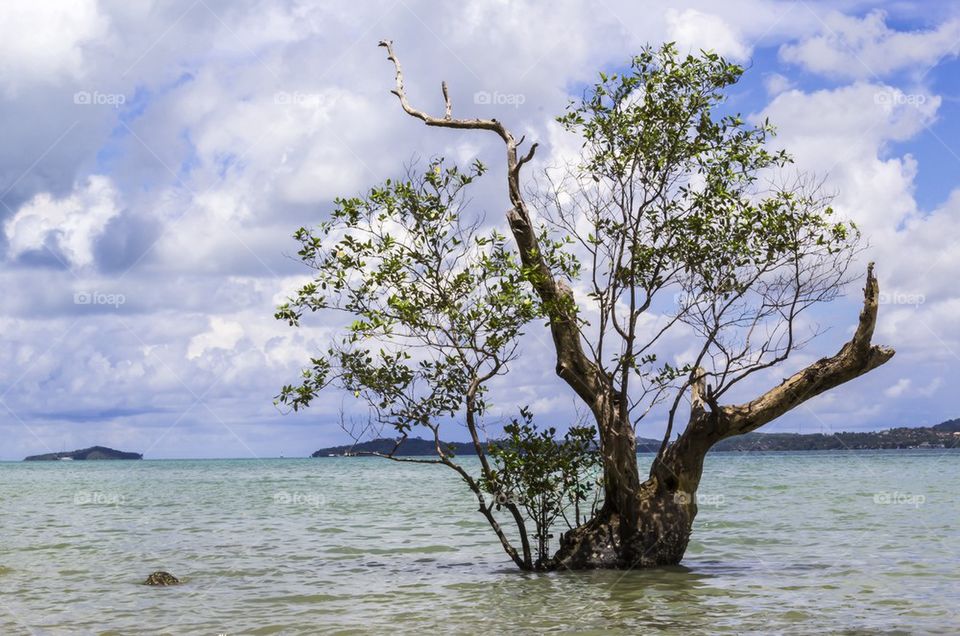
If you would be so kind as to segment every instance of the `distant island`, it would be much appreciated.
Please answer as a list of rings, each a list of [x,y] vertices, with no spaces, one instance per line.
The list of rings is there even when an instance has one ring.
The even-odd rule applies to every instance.
[[[752,433],[723,440],[714,447],[711,452],[783,451],[838,450],[927,449],[940,448],[960,448],[960,419],[953,419],[931,427],[908,428],[904,427],[872,432],[844,432],[832,434]],[[394,449],[396,441],[387,437],[354,444],[319,449],[310,456],[315,457],[344,457],[391,453]],[[430,456],[436,454],[434,441],[418,438],[407,438],[397,450],[397,456]],[[456,455],[474,455],[475,451],[472,444],[467,442],[441,442]],[[637,452],[657,452],[662,440],[647,438],[637,438]]]
[[[396,440],[387,438],[380,438],[374,440],[348,445],[325,448],[315,451],[310,457],[346,456],[345,457],[360,455],[379,454],[390,454],[396,445]],[[418,438],[408,438],[402,444],[397,454],[405,456],[425,456],[436,455],[435,441]],[[465,455],[476,454],[472,443],[460,442],[442,442],[445,449],[449,449],[454,455]]]
[[[67,452],[50,453],[25,457],[24,461],[98,460],[141,460],[144,455],[137,453],[120,451],[101,446],[94,446],[89,448]]]
[[[904,427],[872,432],[843,432],[831,434],[752,433],[723,440],[711,450],[715,452],[752,451],[853,450],[929,449],[938,448],[960,448],[960,420],[953,420],[931,427],[910,428]]]

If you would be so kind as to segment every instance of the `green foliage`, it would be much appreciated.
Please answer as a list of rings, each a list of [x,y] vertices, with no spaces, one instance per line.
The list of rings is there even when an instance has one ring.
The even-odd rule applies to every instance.
[[[479,161],[466,172],[435,159],[423,174],[404,180],[388,180],[361,198],[338,199],[330,218],[316,230],[299,229],[294,236],[301,246],[297,256],[316,271],[315,278],[277,311],[276,317],[298,326],[305,312],[336,310],[351,316],[343,336],[305,370],[299,385],[284,386],[277,401],[296,410],[308,406],[322,388],[333,382],[369,404],[402,435],[416,425],[435,426],[439,419],[461,413],[469,395],[479,416],[487,406],[483,399],[483,382],[501,372],[512,356],[522,327],[537,315],[537,305],[531,297],[516,256],[501,233],[479,231],[477,224],[465,221],[463,190],[485,172]]]
[[[623,346],[605,347],[595,343],[593,349],[610,351],[616,374],[625,366],[639,372],[657,386],[678,376],[668,367],[652,368],[652,359],[637,355],[636,319],[663,289],[682,290],[689,303],[680,306],[680,321],[693,325],[698,333],[715,342],[756,320],[779,317],[792,322],[793,314],[783,310],[783,300],[794,290],[799,305],[831,298],[830,277],[796,274],[826,268],[841,272],[859,237],[854,225],[834,220],[834,212],[816,190],[799,183],[781,187],[774,182],[792,160],[784,150],[770,150],[774,129],[767,120],[753,126],[737,114],[719,114],[727,89],[738,81],[744,69],[710,52],[682,57],[673,44],[644,49],[623,73],[601,74],[599,80],[557,120],[583,140],[582,161],[540,201],[562,236],[554,244],[579,243],[592,266],[582,281],[592,287],[589,296],[604,317],[600,326],[618,334]],[[562,268],[575,277],[577,267]],[[741,312],[734,320],[727,320],[733,311]]]
[[[551,529],[559,518],[566,518],[568,529],[581,522],[581,505],[590,500],[596,486],[601,462],[596,444],[594,427],[580,426],[572,427],[558,440],[556,428],[538,429],[529,410],[523,407],[520,417],[504,427],[505,438],[490,445],[489,453],[495,468],[488,477],[481,482],[484,490],[494,496],[497,502],[511,502],[517,504],[534,524],[532,536],[537,547],[538,564],[544,563],[549,557]],[[567,513],[573,514],[573,521],[567,519]]]
[[[628,237],[628,254],[614,274],[621,283],[645,287],[654,286],[665,262],[681,263],[688,272],[697,274],[701,289],[723,295],[738,288],[737,269],[745,266],[760,267],[796,250],[802,235],[814,233],[818,242],[830,249],[841,249],[851,236],[851,225],[830,222],[832,208],[809,209],[810,200],[791,190],[758,197],[756,187],[763,171],[784,166],[792,160],[786,152],[767,149],[774,129],[767,120],[757,127],[747,124],[740,115],[715,116],[714,110],[724,101],[724,90],[738,81],[744,70],[713,53],[681,57],[672,43],[657,50],[648,48],[632,60],[629,73],[604,75],[580,103],[572,104],[559,122],[582,137],[586,151],[583,169],[597,181],[607,182],[611,196],[634,194],[632,215],[625,218],[616,213],[600,215],[590,241],[602,245]]]

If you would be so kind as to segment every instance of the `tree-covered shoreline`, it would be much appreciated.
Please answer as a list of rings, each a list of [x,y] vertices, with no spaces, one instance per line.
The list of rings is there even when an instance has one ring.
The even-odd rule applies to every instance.
[[[797,434],[799,433],[752,433],[723,441],[715,446],[710,452],[792,451],[843,450],[885,450],[931,448],[960,448],[960,420],[951,420],[932,427],[901,427],[881,431]],[[381,438],[361,443],[322,448],[313,453],[311,457],[346,456],[361,456],[373,453],[383,453],[392,451],[397,443],[395,439]],[[398,455],[411,456],[429,456],[435,454],[434,441],[409,437],[398,449]],[[444,442],[457,455],[475,455],[472,442]],[[657,451],[661,441],[648,438],[637,438],[637,449],[640,453]]]

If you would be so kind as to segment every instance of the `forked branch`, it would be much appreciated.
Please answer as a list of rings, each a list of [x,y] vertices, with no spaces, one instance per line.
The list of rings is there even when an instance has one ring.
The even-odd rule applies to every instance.
[[[404,86],[404,78],[401,64],[393,51],[392,40],[385,39],[380,41],[379,46],[387,49],[387,59],[392,62],[395,68],[395,87],[391,92],[397,96],[404,111],[410,115],[423,121],[426,125],[452,128],[489,130],[495,132],[507,143],[513,143],[513,138],[502,124],[494,119],[453,119],[452,114],[452,106],[446,81],[441,84],[445,103],[445,114],[443,118],[434,117],[413,107],[407,98]]]
[[[895,354],[893,348],[871,344],[877,318],[879,298],[879,287],[873,271],[873,263],[869,263],[862,307],[857,328],[852,338],[835,355],[821,359],[795,374],[759,397],[745,404],[723,407],[720,419],[722,437],[726,437],[751,432],[815,396],[866,373],[890,360]]]

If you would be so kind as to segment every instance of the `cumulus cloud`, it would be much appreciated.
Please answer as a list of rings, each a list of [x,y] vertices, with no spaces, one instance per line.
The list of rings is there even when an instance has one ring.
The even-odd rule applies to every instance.
[[[118,193],[109,177],[93,175],[70,195],[59,199],[48,193],[39,193],[20,208],[3,226],[9,246],[8,257],[17,257],[31,251],[52,247],[73,266],[84,267],[92,265],[94,260],[94,242],[112,218],[119,214]]]
[[[789,78],[779,73],[771,73],[764,77],[764,85],[769,95],[775,96],[793,88],[794,84]]]
[[[54,82],[63,78],[80,76],[84,69],[84,48],[107,33],[109,20],[100,13],[97,0],[45,0],[41,2],[7,2],[0,14],[0,84],[9,95],[22,86],[38,82]]]
[[[911,94],[890,85],[858,81],[849,85],[806,92],[794,89],[778,94],[762,113],[780,127],[778,141],[794,153],[798,168],[823,176],[825,191],[837,194],[834,203],[839,212],[859,224],[869,244],[861,260],[876,260],[883,291],[876,340],[896,347],[898,354],[891,364],[861,381],[870,390],[883,394],[890,407],[873,415],[858,411],[838,420],[848,428],[852,418],[886,418],[885,425],[935,423],[951,413],[938,412],[930,401],[945,382],[956,381],[960,352],[960,336],[954,326],[960,300],[954,282],[960,258],[947,244],[960,232],[960,190],[954,191],[945,203],[932,210],[921,209],[915,198],[916,178],[923,165],[914,155],[893,153],[894,144],[916,138],[937,120],[942,98],[926,92]],[[845,406],[817,401],[818,416],[830,421]],[[897,376],[908,368],[911,377]],[[897,416],[890,409],[901,410],[904,415]]]
[[[884,391],[884,395],[891,398],[896,398],[901,396],[911,387],[911,380],[908,378],[901,378],[893,385],[889,387]]]
[[[701,49],[713,51],[723,56],[738,60],[748,59],[752,48],[746,44],[736,29],[718,15],[706,13],[693,9],[680,10],[668,9],[666,15],[668,39],[675,41],[682,51],[690,50],[696,52]]]
[[[960,19],[949,20],[931,29],[901,32],[886,25],[886,15],[883,11],[875,10],[860,18],[834,13],[824,17],[821,33],[793,44],[784,44],[780,50],[781,57],[787,62],[799,65],[812,72],[848,79],[881,77],[903,70],[911,70],[923,74],[946,56],[956,56],[960,49]]]
[[[243,328],[239,323],[228,321],[219,317],[211,317],[208,331],[201,333],[190,339],[186,354],[188,359],[194,359],[213,349],[231,350],[243,336]]]
[[[958,380],[949,350],[960,351],[949,328],[958,308],[949,282],[960,265],[945,246],[960,232],[960,194],[933,210],[920,210],[912,193],[923,161],[897,149],[936,120],[942,103],[934,93],[901,86],[893,79],[863,81],[856,59],[816,55],[816,47],[852,50],[881,69],[922,71],[946,51],[953,20],[915,33],[898,33],[876,16],[843,18],[772,0],[731,0],[720,14],[707,0],[589,3],[572,0],[544,3],[477,0],[439,5],[423,2],[354,4],[248,0],[182,0],[160,3],[80,0],[18,3],[0,13],[0,111],[6,143],[0,150],[0,206],[8,267],[0,273],[0,285],[10,291],[0,312],[0,376],[13,417],[0,425],[6,459],[37,451],[38,438],[56,447],[110,442],[147,451],[150,456],[302,453],[340,440],[337,426],[309,427],[308,422],[335,422],[341,396],[324,396],[306,416],[280,418],[270,402],[281,384],[296,380],[300,364],[327,344],[337,325],[319,314],[298,330],[273,320],[273,308],[310,274],[296,260],[292,231],[322,221],[336,195],[352,195],[401,170],[414,157],[482,158],[493,170],[477,183],[471,206],[497,224],[508,204],[501,179],[502,145],[493,135],[429,130],[401,113],[389,89],[394,78],[375,40],[392,36],[407,70],[409,95],[417,106],[442,114],[441,79],[449,82],[456,115],[498,117],[540,145],[537,167],[574,155],[578,145],[550,122],[597,70],[619,67],[644,44],[673,39],[686,49],[711,49],[740,61],[783,45],[784,64],[772,57],[761,89],[744,88],[759,115],[770,116],[801,168],[829,174],[840,211],[858,221],[870,238],[885,291],[927,294],[925,304],[883,306],[878,336],[901,351],[895,361],[934,359],[942,367],[884,370],[845,389],[844,399],[817,402],[823,421],[869,427],[893,424],[875,398],[907,376],[913,381],[895,400],[937,399],[935,378],[948,385]],[[535,404],[560,425],[570,420],[572,402],[549,365],[550,334],[537,326],[524,337],[529,351],[495,387],[498,394]],[[796,80],[797,65],[816,70],[817,59],[852,84],[827,88]],[[124,294],[122,306],[73,304],[76,291]],[[74,103],[77,90],[124,96],[124,105]],[[855,301],[826,316],[830,324],[850,324],[856,313]],[[36,257],[53,253],[71,268],[63,272]],[[844,334],[841,328],[809,357],[828,351]],[[838,19],[834,41],[818,19]],[[477,92],[512,97],[481,104]]]
[[[930,95],[921,100],[911,100],[899,89],[885,85],[860,82],[846,86],[807,92],[793,90],[777,95],[756,119],[769,118],[778,128],[777,142],[795,155],[798,168],[828,179],[826,188],[837,193],[836,206],[850,218],[859,224],[875,243],[894,234],[899,223],[918,212],[912,192],[917,169],[916,160],[909,155],[887,156],[892,143],[913,138],[934,121],[941,102],[939,97]]]

